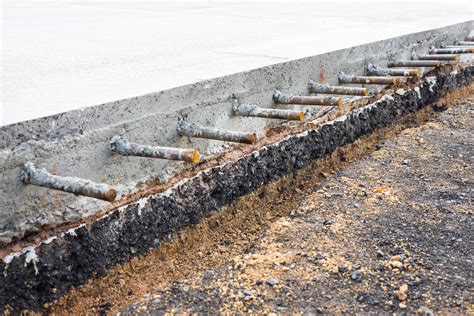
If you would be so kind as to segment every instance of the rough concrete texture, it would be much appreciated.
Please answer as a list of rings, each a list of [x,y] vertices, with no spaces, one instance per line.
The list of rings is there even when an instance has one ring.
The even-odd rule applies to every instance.
[[[274,120],[233,116],[231,99],[234,94],[243,102],[256,104],[262,107],[274,107],[272,96],[275,89],[296,95],[308,94],[308,79],[336,84],[338,71],[361,74],[369,62],[385,65],[387,60],[393,58],[409,58],[413,52],[426,53],[429,46],[464,38],[472,28],[472,21],[434,30],[417,33],[270,66],[150,94],[6,126],[0,127],[0,198],[3,202],[0,211],[0,245],[5,245],[16,239],[33,234],[45,226],[53,227],[60,224],[77,221],[95,213],[107,206],[107,202],[72,195],[22,183],[19,176],[21,168],[26,161],[31,161],[59,175],[82,177],[96,182],[109,184],[118,189],[118,198],[145,186],[150,182],[167,179],[183,168],[186,164],[152,159],[111,155],[107,144],[114,135],[120,135],[132,142],[161,146],[198,148],[201,153],[213,153],[222,148],[223,142],[179,137],[176,128],[180,117],[205,126],[244,132],[261,131]],[[303,109],[311,116],[320,111],[319,107],[284,106],[288,108]]]
[[[44,304],[58,298],[72,286],[82,284],[93,275],[102,275],[113,265],[127,261],[168,240],[179,231],[197,223],[203,218],[222,207],[233,203],[237,198],[255,190],[260,186],[300,169],[315,159],[325,156],[340,146],[352,142],[359,137],[392,123],[405,114],[416,111],[425,105],[434,102],[448,91],[471,83],[474,66],[454,71],[435,73],[437,77],[428,77],[414,89],[401,91],[361,108],[322,126],[282,140],[232,162],[203,171],[194,177],[185,180],[164,192],[145,197],[137,202],[124,206],[88,225],[83,225],[42,242],[39,246],[25,248],[22,252],[9,254],[0,264],[0,306],[9,306],[15,310],[27,308],[38,310],[44,308]]]

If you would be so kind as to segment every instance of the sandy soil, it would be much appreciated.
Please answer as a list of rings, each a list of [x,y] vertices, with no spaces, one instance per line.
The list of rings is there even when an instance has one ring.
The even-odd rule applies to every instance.
[[[60,314],[93,312],[98,313],[123,312],[252,312],[350,312],[361,311],[377,313],[406,312],[432,313],[439,312],[473,313],[472,254],[473,175],[472,170],[474,143],[472,139],[474,93],[473,86],[439,101],[437,108],[441,113],[425,110],[411,116],[401,123],[359,140],[294,175],[263,187],[183,233],[169,244],[111,270],[106,277],[90,281],[82,287],[73,290],[49,308],[49,312]],[[463,99],[450,107],[455,99]]]

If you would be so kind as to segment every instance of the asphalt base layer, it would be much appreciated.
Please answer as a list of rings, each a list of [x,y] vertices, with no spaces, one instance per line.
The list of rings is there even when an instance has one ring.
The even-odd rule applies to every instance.
[[[327,177],[307,192],[308,186],[296,179],[294,186],[301,185],[300,203],[286,210],[286,215],[274,219],[267,228],[255,235],[244,233],[248,248],[195,276],[169,283],[165,291],[150,291],[146,294],[147,300],[122,309],[121,314],[178,312],[221,313],[255,312],[260,313],[336,313],[410,314],[431,315],[435,313],[474,314],[473,283],[474,270],[472,261],[473,235],[474,175],[472,171],[474,148],[472,133],[474,126],[474,87],[463,100],[450,105],[445,101],[435,106],[436,113],[423,125],[402,130],[396,137],[375,144],[374,149],[369,155]],[[209,257],[222,249],[209,249]],[[227,236],[228,242],[234,242],[233,237]]]
[[[375,103],[356,110],[337,120],[314,130],[310,130],[266,147],[255,153],[241,158],[234,162],[210,169],[174,188],[165,194],[157,194],[141,202],[131,204],[108,215],[87,226],[83,226],[59,236],[0,262],[0,306],[7,310],[33,309],[40,310],[50,307],[49,303],[58,299],[73,286],[81,285],[93,276],[103,276],[113,266],[144,254],[151,248],[156,248],[187,227],[191,227],[223,207],[234,204],[238,198],[255,191],[263,185],[297,172],[315,160],[329,155],[342,146],[353,142],[360,137],[392,124],[401,118],[438,100],[449,91],[468,85],[472,79],[472,66],[451,72],[438,72],[435,77],[426,79],[417,88],[394,94]]]

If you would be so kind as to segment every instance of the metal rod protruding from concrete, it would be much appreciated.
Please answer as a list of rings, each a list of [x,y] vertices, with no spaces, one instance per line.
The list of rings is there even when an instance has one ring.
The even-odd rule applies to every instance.
[[[441,66],[446,62],[434,60],[390,60],[392,61],[388,61],[387,66],[390,67],[439,67]]]
[[[470,49],[474,48],[474,45],[441,45],[440,48],[451,49],[465,48]]]
[[[370,76],[407,76],[420,77],[420,71],[417,69],[391,69],[383,68],[373,64],[369,63],[367,67],[367,74]]]
[[[106,184],[91,182],[93,181],[75,177],[65,177],[53,175],[43,168],[41,168],[31,162],[26,162],[21,172],[21,180],[26,183],[45,187],[79,195],[85,196],[108,201],[111,202],[115,200],[117,193],[116,189]]]
[[[470,46],[474,46],[474,41],[459,41],[455,43],[458,45],[463,45]]]
[[[366,88],[351,87],[337,86],[331,86],[327,84],[321,84],[314,81],[310,79],[308,86],[309,86],[309,90],[311,93],[332,94],[349,95],[368,96],[368,89]]]
[[[214,128],[210,128],[202,126],[196,123],[190,123],[183,120],[179,122],[177,130],[180,135],[184,136],[202,138],[241,143],[252,144],[256,143],[257,139],[257,136],[255,132],[249,132],[249,133],[230,131],[222,130]]]
[[[109,147],[111,151],[124,156],[136,156],[152,158],[158,158],[172,160],[178,160],[190,162],[195,163],[199,162],[200,158],[199,152],[195,149],[187,149],[167,147],[151,146],[132,143],[116,135],[110,140]]]
[[[466,36],[465,39],[465,41],[474,41],[474,36]]]
[[[277,119],[296,120],[300,121],[304,121],[304,112],[302,111],[287,110],[279,109],[265,108],[261,108],[251,104],[234,104],[233,111],[235,115],[251,117],[255,117]]]
[[[290,94],[284,94],[277,89],[273,95],[273,99],[275,103],[280,104],[290,104],[309,105],[332,106],[337,106],[342,107],[342,99],[338,97],[326,96],[294,96]]]
[[[459,54],[474,53],[474,48],[434,48],[429,51],[430,54]]]
[[[346,84],[372,84],[387,85],[391,85],[399,83],[400,80],[398,78],[385,76],[385,77],[360,76],[352,75],[347,75],[343,72],[341,71],[338,76],[339,83]]]
[[[455,61],[459,59],[459,56],[455,54],[431,54],[433,55],[425,54],[420,54],[413,53],[412,55],[412,59],[415,60],[442,60]]]

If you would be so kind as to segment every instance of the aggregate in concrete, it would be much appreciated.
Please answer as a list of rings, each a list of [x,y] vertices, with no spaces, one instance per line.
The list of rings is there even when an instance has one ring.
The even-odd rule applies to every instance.
[[[0,264],[0,306],[10,305],[14,310],[25,309],[42,310],[43,304],[58,298],[72,286],[80,285],[93,275],[103,275],[112,266],[144,253],[149,249],[172,237],[178,231],[196,223],[204,217],[264,184],[296,171],[316,159],[331,153],[337,148],[377,129],[389,125],[405,114],[416,111],[422,107],[435,101],[449,91],[471,83],[474,67],[468,67],[448,73],[440,72],[433,77],[428,77],[417,88],[394,94],[350,113],[317,129],[307,131],[263,148],[232,163],[209,169],[163,193],[153,195],[119,209],[93,223],[88,227],[84,225],[55,237],[50,238],[38,246],[25,248],[23,252],[9,255]]]

